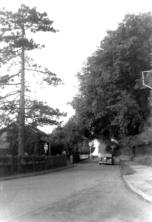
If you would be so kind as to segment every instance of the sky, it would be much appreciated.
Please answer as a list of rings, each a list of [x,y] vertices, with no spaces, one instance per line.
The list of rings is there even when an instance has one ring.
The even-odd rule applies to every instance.
[[[50,19],[54,21],[54,27],[60,31],[56,33],[42,34],[35,35],[35,40],[45,45],[45,49],[31,53],[34,59],[39,63],[48,68],[53,72],[54,72],[64,81],[64,85],[53,88],[35,90],[35,94],[41,99],[47,101],[50,106],[59,108],[62,111],[64,111],[68,113],[66,120],[75,113],[71,106],[67,103],[71,101],[74,96],[78,93],[78,81],[76,76],[78,72],[80,72],[86,59],[95,51],[106,34],[106,30],[115,30],[126,14],[133,13],[147,12],[152,11],[152,0],[129,0],[125,1],[121,0],[52,0],[0,0],[0,8],[4,7],[8,10],[17,10],[21,4],[25,4],[31,7],[36,7],[41,12],[47,12]]]

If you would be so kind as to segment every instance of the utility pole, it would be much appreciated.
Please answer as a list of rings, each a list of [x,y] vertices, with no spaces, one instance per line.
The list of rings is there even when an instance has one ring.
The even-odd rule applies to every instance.
[[[20,81],[21,85],[20,92],[19,111],[18,122],[19,120],[18,131],[18,156],[22,156],[24,153],[24,133],[25,117],[25,53],[24,42],[25,32],[24,28],[24,24],[22,24],[22,36],[21,36],[23,44],[21,48],[21,74]]]

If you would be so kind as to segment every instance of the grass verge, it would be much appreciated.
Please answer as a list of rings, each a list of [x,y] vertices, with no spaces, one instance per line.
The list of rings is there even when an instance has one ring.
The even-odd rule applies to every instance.
[[[136,163],[148,166],[152,166],[152,155],[139,155],[141,156],[136,156],[134,160]]]

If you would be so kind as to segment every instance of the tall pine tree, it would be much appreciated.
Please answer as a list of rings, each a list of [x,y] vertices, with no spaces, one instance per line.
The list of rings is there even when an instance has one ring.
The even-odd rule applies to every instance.
[[[13,12],[4,10],[0,11],[0,67],[4,73],[0,80],[0,84],[3,89],[4,85],[12,88],[7,89],[7,94],[1,93],[0,100],[1,98],[1,116],[4,122],[8,124],[11,120],[11,118],[16,118],[18,123],[18,155],[23,155],[24,151],[24,132],[25,118],[29,113],[32,117],[31,111],[33,107],[34,112],[38,114],[38,106],[40,115],[36,120],[36,117],[34,121],[47,123],[47,118],[42,118],[44,117],[44,113],[51,116],[51,112],[55,115],[62,115],[58,110],[54,110],[50,108],[45,104],[38,101],[37,102],[33,101],[33,103],[30,99],[26,100],[25,93],[30,91],[27,84],[26,86],[26,73],[34,72],[38,74],[36,78],[42,80],[40,81],[45,82],[49,85],[58,85],[61,81],[55,74],[51,72],[47,69],[40,66],[34,63],[30,57],[28,51],[41,48],[42,46],[34,42],[34,39],[27,36],[33,36],[29,33],[46,32],[51,32],[55,33],[56,31],[52,25],[53,21],[50,20],[45,12],[43,13],[38,12],[36,8],[30,8],[25,5],[21,5],[17,12]],[[4,70],[7,70],[8,73],[5,73]],[[27,109],[24,108],[27,104]],[[17,115],[15,114],[17,109]]]

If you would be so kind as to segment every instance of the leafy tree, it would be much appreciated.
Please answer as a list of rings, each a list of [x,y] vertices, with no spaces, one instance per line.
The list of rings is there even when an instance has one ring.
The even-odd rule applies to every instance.
[[[3,89],[4,85],[7,93],[6,95],[3,90],[0,97],[1,102],[0,109],[0,115],[2,118],[3,125],[6,125],[12,121],[17,120],[19,128],[18,132],[19,150],[18,154],[22,156],[24,149],[24,128],[25,120],[29,120],[30,117],[33,121],[34,119],[33,123],[43,123],[56,124],[55,120],[51,121],[51,116],[54,115],[60,116],[61,114],[58,110],[54,110],[45,104],[41,102],[37,101],[32,101],[30,97],[31,90],[29,87],[30,83],[26,77],[27,74],[30,75],[30,81],[33,80],[31,76],[36,75],[36,82],[56,86],[62,81],[57,77],[55,73],[50,72],[47,68],[44,68],[34,62],[29,56],[29,51],[40,48],[44,47],[34,42],[34,40],[32,37],[36,33],[41,31],[44,32],[51,32],[55,33],[56,31],[52,25],[53,21],[50,20],[45,12],[43,13],[38,12],[35,8],[30,8],[25,5],[21,5],[17,12],[13,12],[4,10],[0,11],[0,63],[1,73],[4,73],[0,80],[0,84]],[[3,71],[7,69],[7,73]]]
[[[81,153],[83,153],[88,154],[89,152],[89,144],[88,146],[89,141],[82,133],[80,128],[79,127],[76,122],[75,117],[73,117],[69,119],[69,120],[63,127],[59,127],[54,130],[50,136],[50,142],[52,150],[52,154],[55,154],[56,152],[60,153],[64,150],[66,150],[67,155],[71,154],[78,155]],[[92,150],[93,152],[93,149]]]
[[[142,131],[145,122],[149,115],[149,105],[148,107],[149,90],[141,87],[140,80],[141,82],[141,71],[150,69],[152,41],[152,16],[149,12],[137,15],[126,15],[122,23],[119,24],[118,28],[114,31],[108,31],[98,50],[88,59],[82,71],[78,76],[80,84],[80,94],[74,99],[72,104],[76,111],[77,121],[84,131],[96,138],[99,137],[108,138],[112,136],[120,138],[129,135],[135,135]]]
[[[65,134],[62,127],[56,127],[58,128],[54,129],[49,138],[50,145],[51,149],[51,155],[61,154],[63,150],[66,150],[67,151]]]

